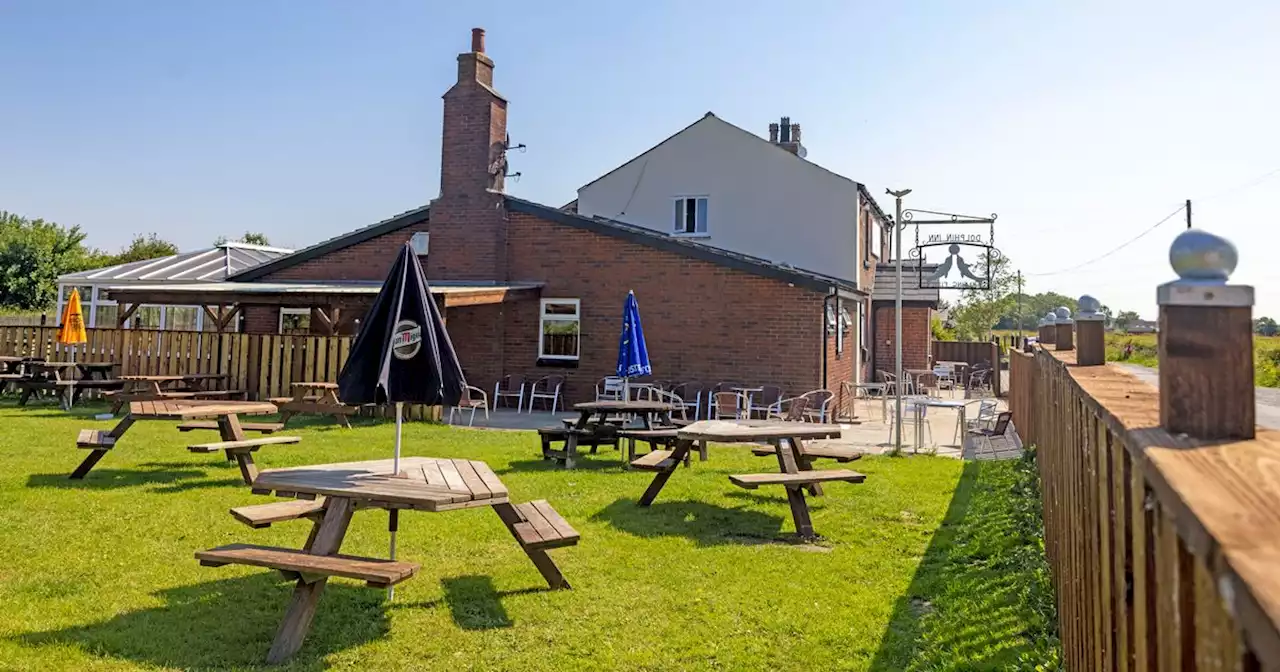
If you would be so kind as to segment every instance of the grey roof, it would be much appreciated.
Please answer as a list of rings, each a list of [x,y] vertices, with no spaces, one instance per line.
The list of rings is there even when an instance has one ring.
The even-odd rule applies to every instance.
[[[425,205],[324,241],[247,270],[229,275],[227,279],[238,282],[253,281],[272,273],[295,266],[301,263],[373,238],[429,219],[429,206]]]
[[[243,294],[308,294],[313,293],[359,295],[376,295],[384,284],[380,281],[346,281],[342,282],[217,282],[194,285],[188,283],[166,284],[133,284],[120,286],[119,289],[135,292],[178,292],[201,294],[232,292]],[[481,291],[533,289],[540,288],[542,283],[516,283],[496,284],[474,283],[432,283],[430,289],[433,294],[463,294]]]
[[[293,250],[236,242],[228,242],[211,248],[181,253],[174,255],[61,275],[57,282],[68,284],[109,284],[119,285],[164,282],[216,282],[225,280],[228,276],[290,254]]]
[[[940,300],[940,290],[936,288],[919,288],[919,264],[908,261],[903,263],[903,275],[902,282],[904,302],[927,303],[936,307]],[[897,288],[896,263],[879,263],[877,267],[872,296],[872,301],[895,301]],[[926,265],[923,270],[930,273],[937,265]]]

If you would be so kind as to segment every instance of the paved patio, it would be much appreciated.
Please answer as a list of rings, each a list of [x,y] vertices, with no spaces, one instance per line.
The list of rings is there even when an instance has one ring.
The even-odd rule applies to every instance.
[[[957,441],[956,430],[958,411],[945,408],[929,408],[927,415],[928,430],[924,434],[923,446],[918,452],[959,459],[991,460],[1016,458],[1022,456],[1022,445],[1011,427],[1004,437],[994,437],[989,441],[982,437],[969,436],[962,447]],[[828,441],[837,445],[853,447],[866,453],[887,453],[893,449],[890,427],[883,419],[879,401],[868,403],[860,401],[857,405],[859,424],[841,423],[842,438]],[[560,424],[561,419],[578,417],[576,413],[536,411],[531,414],[508,408],[491,410],[487,419],[482,410],[475,415],[473,427],[479,429],[518,431],[527,431]],[[914,431],[910,422],[905,422],[903,436],[903,449],[906,454],[913,453]],[[467,427],[470,411],[457,413],[453,424]],[[977,411],[977,399],[969,408],[970,420]],[[997,399],[998,411],[1008,410],[1005,401]]]

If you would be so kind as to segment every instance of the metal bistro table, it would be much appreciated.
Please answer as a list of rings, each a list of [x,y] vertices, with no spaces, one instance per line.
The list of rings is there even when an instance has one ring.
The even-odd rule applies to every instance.
[[[491,507],[553,590],[571,588],[546,550],[577,544],[580,535],[543,499],[514,506],[510,503],[507,488],[484,462],[461,459],[409,457],[400,459],[400,475],[392,475],[393,463],[391,459],[267,470],[258,475],[252,486],[254,492],[301,499],[232,509],[234,517],[254,527],[266,527],[274,522],[302,518],[314,520],[309,538],[301,550],[242,544],[233,544],[195,553],[203,566],[240,564],[277,569],[296,581],[293,595],[266,661],[279,664],[301,648],[328,577],[338,576],[362,580],[372,587],[388,587],[412,577],[420,568],[419,564],[338,554],[355,510],[382,509],[390,511],[394,522],[400,509],[434,512],[481,507]]]
[[[211,452],[215,450],[225,450],[228,457],[236,460],[246,483],[252,483],[257,471],[251,454],[258,446],[279,443],[297,443],[298,437],[272,437],[268,439],[246,440],[239,418],[239,414],[269,414],[277,411],[273,404],[262,402],[199,401],[195,400],[162,401],[137,401],[130,403],[130,413],[123,418],[109,431],[84,429],[79,432],[76,446],[92,451],[71,474],[70,479],[82,479],[119,441],[136,420],[186,420],[194,418],[215,418],[222,442],[189,447],[194,452]]]
[[[565,469],[574,468],[578,444],[586,441],[600,433],[602,427],[614,424],[615,417],[623,415],[639,415],[643,420],[645,431],[671,425],[671,413],[679,408],[669,403],[654,401],[624,400],[603,400],[576,404],[573,409],[581,414],[578,420],[566,430],[564,451],[549,451],[543,455],[564,461]]]
[[[774,447],[780,473],[766,473],[729,475],[731,484],[754,490],[762,485],[781,485],[785,487],[797,534],[803,538],[816,537],[803,490],[808,489],[813,495],[822,495],[819,483],[835,481],[862,483],[865,475],[847,469],[815,470],[812,466],[813,457],[805,455],[803,441],[813,439],[840,438],[841,432],[837,425],[759,420],[707,420],[691,424],[678,431],[674,451],[654,451],[632,463],[633,468],[658,472],[638,502],[640,506],[650,506],[695,443],[701,441],[734,444],[749,444],[768,443]]]

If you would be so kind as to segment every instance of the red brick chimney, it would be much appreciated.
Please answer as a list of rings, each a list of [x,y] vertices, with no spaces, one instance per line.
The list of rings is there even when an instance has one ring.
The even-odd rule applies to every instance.
[[[506,224],[503,206],[504,177],[506,173],[506,99],[493,88],[494,61],[485,54],[484,29],[474,28],[471,37],[471,51],[457,55],[457,82],[444,94],[443,127],[441,151],[440,195],[430,206],[431,249],[427,261],[428,278],[434,280],[495,281],[506,279]]]

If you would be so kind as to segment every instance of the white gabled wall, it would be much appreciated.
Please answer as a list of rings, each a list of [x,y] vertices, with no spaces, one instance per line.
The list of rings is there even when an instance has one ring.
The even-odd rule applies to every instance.
[[[708,196],[709,233],[700,241],[721,248],[857,282],[862,254],[857,245],[858,190],[855,183],[809,163],[710,114],[649,152],[577,191],[579,214],[604,217],[671,233],[674,225],[674,198],[681,196]]]

